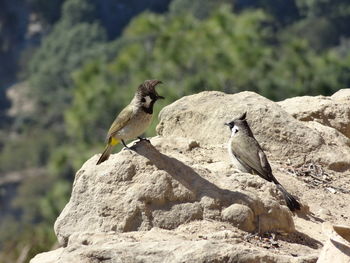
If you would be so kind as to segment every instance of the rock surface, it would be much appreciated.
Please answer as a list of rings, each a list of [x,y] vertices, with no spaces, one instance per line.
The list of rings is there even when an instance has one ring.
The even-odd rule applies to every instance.
[[[302,256],[297,258],[289,255],[278,255],[250,247],[240,244],[240,238],[232,235],[233,231],[227,231],[222,233],[221,238],[200,237],[190,240],[177,233],[154,228],[148,232],[126,233],[121,234],[111,233],[100,234],[84,233],[75,234],[71,236],[71,245],[64,249],[62,248],[38,255],[30,262],[43,262],[47,263],[68,262],[80,263],[91,262],[143,262],[147,263],[180,262],[240,262],[244,263],[267,262],[289,262],[293,263],[310,262],[315,262],[315,255]],[[204,221],[200,227],[206,227]]]
[[[203,159],[202,163],[191,159],[185,154],[187,148],[191,141],[162,138],[154,138],[151,144],[144,141],[134,145],[134,151],[124,150],[99,166],[95,166],[97,155],[86,162],[78,172],[76,176],[70,201],[62,212],[55,224],[55,229],[60,245],[67,246],[70,235],[76,232],[91,231],[105,232],[114,231],[118,232],[145,231],[155,227],[166,229],[174,229],[185,223],[196,220],[209,219],[223,221],[227,219],[238,227],[248,231],[258,230],[258,216],[262,217],[259,221],[262,232],[276,230],[287,232],[295,231],[291,213],[286,208],[282,207],[270,196],[260,195],[254,188],[244,190],[245,184],[234,178],[219,175],[229,171],[228,167],[223,165],[220,170],[215,173],[205,167],[208,160]],[[251,180],[253,184],[265,184],[264,180],[252,175],[244,175],[244,181]],[[221,214],[221,211],[233,204],[240,204],[241,210],[250,212],[232,211]],[[172,145],[178,147],[172,154],[168,154],[163,145]],[[226,151],[220,147],[215,151]],[[201,153],[202,158],[207,157]]]
[[[202,145],[225,144],[229,137],[229,129],[223,129],[223,123],[229,121],[247,111],[247,119],[257,139],[263,148],[271,154],[272,158],[284,161],[289,160],[296,165],[300,165],[306,162],[315,161],[335,171],[343,171],[350,168],[350,140],[324,125],[317,129],[297,120],[280,106],[287,104],[288,100],[278,103],[273,102],[252,92],[243,92],[233,95],[229,95],[219,92],[203,92],[201,93],[183,98],[164,108],[160,114],[160,122],[157,128],[157,132],[164,137],[175,136],[194,138]],[[337,94],[333,95],[339,100],[335,111],[342,109],[348,112],[342,118],[341,122],[343,127],[350,127],[350,101],[350,95],[341,100]],[[328,156],[329,150],[329,144],[332,144],[332,157]],[[289,108],[293,108],[293,101],[299,98],[293,98]],[[302,108],[300,104],[296,103],[295,108]],[[304,101],[302,105],[312,105]],[[349,94],[346,89],[342,94]],[[333,111],[330,106],[329,112]],[[317,103],[313,104],[317,107]]]
[[[152,138],[150,143],[143,141],[133,144],[132,150],[122,150],[100,165],[95,165],[99,155],[95,155],[83,165],[76,175],[70,200],[55,223],[55,231],[61,248],[37,255],[30,263],[69,262],[259,262],[315,262],[323,240],[319,230],[319,219],[307,209],[320,211],[319,204],[324,198],[317,189],[300,190],[308,187],[299,179],[284,172],[285,163],[297,167],[308,161],[320,164],[328,171],[345,171],[350,165],[350,155],[348,139],[344,134],[335,129],[316,122],[303,122],[294,118],[276,103],[251,92],[244,92],[232,95],[216,92],[204,92],[183,98],[162,109],[157,130],[159,136]],[[267,153],[275,175],[290,192],[301,199],[303,210],[294,216],[284,204],[283,198],[274,185],[254,175],[237,172],[231,164],[227,153],[226,144],[230,135],[228,128],[222,124],[247,111],[247,118],[256,137]],[[332,213],[344,213],[350,206],[344,203],[344,196],[339,195],[339,205]],[[276,233],[263,238],[249,233],[262,233],[271,232]],[[311,200],[310,204],[304,200],[304,196]]]
[[[337,92],[330,97],[320,96],[313,97],[309,96],[298,97],[287,99],[278,103],[280,106],[295,118],[302,121],[315,121],[320,123],[323,125],[335,128],[337,130],[343,134],[350,139],[350,89],[344,89]]]

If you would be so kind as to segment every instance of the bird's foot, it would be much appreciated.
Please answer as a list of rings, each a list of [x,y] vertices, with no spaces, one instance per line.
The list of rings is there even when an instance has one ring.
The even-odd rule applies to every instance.
[[[140,140],[138,141],[146,141],[150,143],[150,140],[146,138],[138,137],[136,137]]]
[[[125,149],[131,150],[131,148],[127,146],[125,142],[123,141],[125,140],[121,140],[124,147],[123,150],[127,150]]]

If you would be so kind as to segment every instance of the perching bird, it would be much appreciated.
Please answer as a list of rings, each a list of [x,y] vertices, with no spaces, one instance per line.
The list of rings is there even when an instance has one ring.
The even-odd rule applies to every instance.
[[[232,133],[229,141],[228,150],[233,162],[237,169],[241,171],[258,175],[269,182],[273,182],[282,193],[288,207],[291,211],[300,210],[300,203],[290,194],[287,191],[277,180],[272,173],[272,170],[264,152],[258,142],[255,138],[246,120],[246,112],[242,116],[228,123],[225,123],[230,129]]]
[[[97,163],[97,165],[108,159],[114,146],[121,142],[126,148],[125,140],[133,139],[139,136],[145,131],[151,122],[154,103],[159,99],[165,99],[155,91],[155,86],[163,82],[156,80],[145,80],[138,88],[131,102],[121,111],[112,124],[108,132],[106,140],[108,143]]]

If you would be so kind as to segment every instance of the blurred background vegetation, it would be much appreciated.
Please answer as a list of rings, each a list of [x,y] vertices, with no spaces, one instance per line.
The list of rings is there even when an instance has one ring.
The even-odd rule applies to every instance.
[[[165,82],[158,90],[160,94],[165,96],[166,100],[156,105],[156,114],[164,106],[183,96],[205,90],[219,90],[229,93],[250,90],[277,101],[291,96],[308,95],[329,95],[340,89],[350,87],[350,2],[345,0],[161,0],[1,0],[0,17],[0,262],[26,262],[37,253],[51,249],[56,240],[53,231],[53,223],[68,200],[75,171],[92,155],[101,152],[106,132],[115,115],[128,103],[137,87],[143,80],[155,78]],[[147,135],[154,135],[155,120]]]

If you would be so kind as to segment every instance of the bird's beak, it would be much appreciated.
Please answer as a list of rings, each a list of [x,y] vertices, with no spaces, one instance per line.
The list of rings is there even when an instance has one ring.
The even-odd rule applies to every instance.
[[[224,125],[229,126],[230,126],[228,123],[224,123]]]
[[[165,99],[165,97],[158,95],[157,94],[157,99]]]

